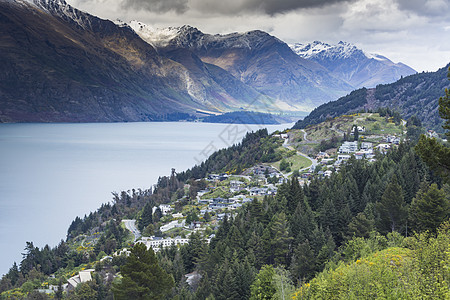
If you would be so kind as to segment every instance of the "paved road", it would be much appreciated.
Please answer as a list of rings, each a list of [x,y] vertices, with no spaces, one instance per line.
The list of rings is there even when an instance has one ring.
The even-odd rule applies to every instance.
[[[134,241],[135,241],[141,237],[141,233],[140,232],[136,227],[136,220],[122,220],[122,222],[124,222],[126,228],[133,233],[135,238]]]

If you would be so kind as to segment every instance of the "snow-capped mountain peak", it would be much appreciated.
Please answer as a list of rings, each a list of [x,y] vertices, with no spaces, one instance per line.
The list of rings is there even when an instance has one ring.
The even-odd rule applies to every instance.
[[[163,47],[168,45],[170,41],[177,37],[180,33],[183,27],[154,28],[144,23],[134,20],[127,24],[144,40],[153,46],[158,47]]]
[[[319,41],[315,41],[307,44],[298,43],[290,46],[293,51],[301,57],[310,60],[317,62],[332,72],[338,77],[343,79],[356,88],[363,87],[371,87],[381,83],[388,83],[396,81],[402,76],[414,74],[414,70],[407,66],[402,64],[396,64],[384,56],[376,54],[368,53],[358,48],[353,44],[341,41],[333,46]]]
[[[345,42],[341,41],[336,45],[332,45],[318,41],[314,41],[314,42],[306,44],[297,43],[290,46],[293,51],[303,58],[307,59],[318,58],[316,57],[329,58],[344,59],[349,57],[360,51],[356,46],[350,43]]]
[[[127,25],[132,28],[140,37],[153,46],[158,47],[165,47],[169,45],[188,48],[206,49],[213,45],[216,47],[231,48],[242,48],[251,49],[257,47],[269,39],[274,39],[282,44],[283,42],[263,31],[257,30],[239,33],[238,32],[227,34],[205,34],[198,29],[189,25],[184,25],[180,27],[155,28],[138,21],[132,21]],[[116,22],[117,25],[123,26],[123,25]]]

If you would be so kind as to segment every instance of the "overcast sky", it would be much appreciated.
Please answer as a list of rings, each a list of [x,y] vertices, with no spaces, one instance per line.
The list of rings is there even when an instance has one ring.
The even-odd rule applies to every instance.
[[[242,32],[257,29],[263,30],[289,43],[300,42],[304,43],[318,40],[329,43],[336,43],[342,40],[356,45],[366,51],[383,55],[396,62],[402,62],[419,71],[434,71],[450,62],[450,0],[240,0],[66,0],[73,6],[97,16],[113,20],[118,19],[125,21],[138,20],[156,28],[172,26],[191,25],[206,33],[219,33]]]

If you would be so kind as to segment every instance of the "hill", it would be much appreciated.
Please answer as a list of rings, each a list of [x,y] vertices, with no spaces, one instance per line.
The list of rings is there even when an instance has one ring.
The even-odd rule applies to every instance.
[[[376,88],[370,89],[365,88],[354,91],[348,95],[337,100],[322,105],[313,110],[305,119],[298,121],[293,128],[304,128],[309,125],[313,124],[317,124],[324,121],[328,118],[333,118],[340,115],[349,114],[360,111],[369,110],[375,111],[377,108],[386,107],[399,111],[404,119],[407,119],[413,115],[417,116],[427,128],[442,132],[442,121],[439,116],[438,111],[438,100],[443,94],[444,89],[450,87],[447,77],[447,73],[449,65],[434,72],[430,72],[411,75],[403,78],[394,83],[389,84],[379,85]]]
[[[408,298],[413,299],[433,298],[438,299],[447,299],[450,295],[445,283],[448,273],[449,253],[445,250],[450,242],[449,224],[447,223],[441,229],[436,237],[423,234],[405,239],[401,236],[389,235],[387,239],[378,235],[378,242],[374,236],[368,239],[355,239],[342,249],[343,259],[337,263],[330,263],[330,267],[318,275],[295,292],[293,299],[369,299],[378,297],[382,295],[387,298],[400,299]]]
[[[263,283],[271,288],[264,293],[284,294],[285,298],[301,283],[310,282],[300,291],[314,295],[324,286],[348,296],[349,287],[370,292],[364,285],[372,282],[391,283],[384,290],[388,293],[397,293],[398,281],[391,279],[414,270],[415,278],[427,278],[417,269],[405,263],[405,272],[396,269],[403,266],[403,260],[408,263],[415,244],[433,242],[431,235],[415,239],[401,237],[408,230],[436,230],[436,226],[448,218],[448,202],[445,185],[440,189],[435,182],[441,180],[434,176],[415,153],[412,145],[403,143],[373,154],[372,160],[351,158],[334,165],[321,164],[322,170],[329,169],[328,175],[316,171],[301,181],[279,170],[284,163],[287,167],[304,168],[305,162],[291,160],[299,154],[289,148],[296,130],[269,135],[265,129],[246,135],[241,143],[216,152],[204,162],[187,171],[160,178],[153,189],[125,191],[114,195],[114,200],[82,218],[77,217],[69,227],[67,239],[54,248],[47,246],[40,248],[27,241],[22,263],[13,266],[0,282],[1,298],[35,297],[39,291],[53,293],[49,288],[58,289],[58,282],[71,284],[75,281],[76,288],[64,288],[63,297],[80,297],[86,293],[113,296],[113,287],[120,281],[122,267],[128,263],[127,250],[138,240],[156,252],[157,264],[175,280],[175,287],[166,294],[168,298],[184,294],[194,299],[205,299],[210,296],[229,298],[238,290],[240,298],[249,299]],[[430,196],[440,203],[437,214],[433,214],[433,222],[426,218],[418,218],[420,211],[428,209],[417,204]],[[384,124],[378,116],[368,114],[363,116],[351,116],[369,122],[372,117],[380,124]],[[371,261],[375,265],[372,273],[365,271],[366,277],[356,276],[361,268],[370,266]],[[91,272],[93,281],[76,283],[76,277]],[[342,118],[335,127],[340,127],[358,120]],[[335,284],[335,274],[339,274],[347,285]],[[439,247],[448,247],[448,232],[443,240]],[[433,291],[432,296],[449,289],[443,281],[443,289]],[[436,280],[424,280],[424,285],[435,286]],[[391,219],[385,210],[395,211]],[[439,259],[446,251],[436,251]],[[351,269],[356,258],[357,271]],[[312,279],[322,271],[325,275]],[[413,288],[420,288],[422,283],[418,282]],[[425,182],[426,178],[432,180],[433,184]],[[375,258],[387,254],[388,258]]]

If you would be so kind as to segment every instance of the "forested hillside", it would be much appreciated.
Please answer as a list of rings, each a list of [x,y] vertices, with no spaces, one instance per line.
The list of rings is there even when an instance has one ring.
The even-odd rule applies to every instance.
[[[307,181],[300,181],[294,173],[276,179],[275,193],[250,196],[262,179],[272,182],[270,174],[275,172],[271,164],[297,152],[286,147],[289,137],[298,137],[299,131],[269,134],[264,130],[247,134],[240,144],[216,152],[201,164],[177,175],[174,169],[170,177],[161,177],[151,190],[134,190],[114,195],[113,201],[86,216],[74,220],[68,230],[67,239],[55,247],[38,248],[31,242],[27,242],[22,262],[13,266],[0,282],[1,299],[29,299],[46,296],[45,290],[58,299],[123,299],[130,295],[137,299],[278,299],[286,298],[363,299],[375,294],[393,298],[448,299],[450,274],[448,268],[449,234],[448,230],[450,191],[447,179],[428,167],[417,153],[416,141],[404,141],[384,151],[376,151],[373,159],[356,159],[354,155],[324,176],[316,171],[309,175]],[[200,212],[204,201],[210,207],[231,200],[236,195],[249,200],[236,207]],[[68,281],[84,270],[92,270],[92,280],[80,283],[74,288],[67,288]],[[144,246],[149,240],[153,242],[176,236],[183,244],[154,248]],[[143,238],[137,237],[124,227],[124,220],[135,219]],[[248,184],[249,188],[230,193],[225,187]],[[191,226],[176,226],[168,231],[164,227],[182,220]],[[382,123],[383,118],[373,115],[367,118],[379,118],[378,124],[387,130],[392,123]],[[174,211],[169,215],[163,213],[161,204],[167,204]],[[249,170],[263,170],[262,176],[250,175]],[[227,174],[236,174],[234,179]]]
[[[304,128],[309,125],[321,123],[327,119],[346,114],[361,111],[375,110],[380,107],[387,107],[399,111],[405,119],[415,115],[421,120],[425,127],[442,132],[442,121],[439,116],[437,99],[442,95],[442,91],[450,86],[447,77],[447,72],[449,65],[435,72],[425,72],[405,77],[394,83],[389,84],[379,85],[374,89],[368,89],[364,88],[354,91],[348,95],[337,100],[322,105],[313,110],[304,120],[300,120],[295,124],[294,128]]]

